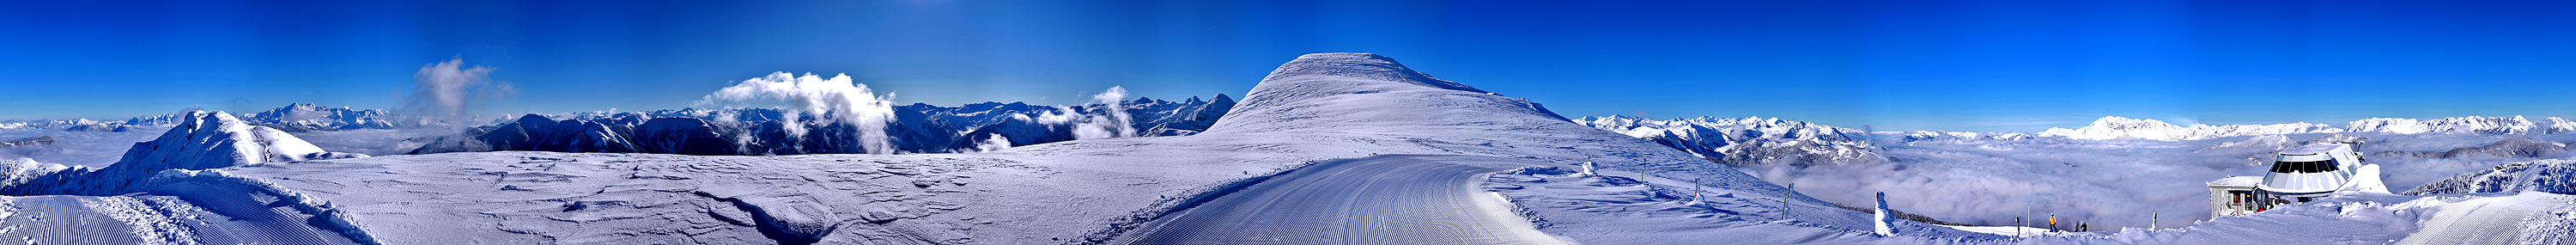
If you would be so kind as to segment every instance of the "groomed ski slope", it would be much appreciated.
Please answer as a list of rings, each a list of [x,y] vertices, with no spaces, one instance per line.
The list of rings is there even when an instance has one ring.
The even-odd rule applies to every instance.
[[[2526,218],[2552,211],[2563,210],[2576,201],[2576,196],[2535,194],[2476,199],[2450,205],[2470,207],[2445,209],[2435,213],[2434,217],[2422,223],[2423,229],[2394,244],[2416,245],[2421,244],[2502,244],[2515,243],[2517,238],[2523,238],[2521,230]],[[2568,241],[2520,241],[2520,244],[2561,244]]]
[[[1520,159],[1446,155],[1389,155],[1357,159],[1325,162],[1274,177],[1153,222],[1138,230],[1130,244],[1255,244],[1280,243],[1379,244],[1566,244],[1535,229],[1533,224],[1516,215],[1498,195],[1476,188],[1486,174],[1521,167],[1545,165]]]

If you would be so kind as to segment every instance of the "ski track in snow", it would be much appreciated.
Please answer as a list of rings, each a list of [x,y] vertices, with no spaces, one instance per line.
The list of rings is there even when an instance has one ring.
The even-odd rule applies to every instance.
[[[1515,159],[1486,157],[1419,155],[1383,155],[1375,157],[1325,162],[1280,175],[1152,223],[1135,235],[1132,244],[1234,244],[1320,242],[1346,244],[1564,244],[1538,231],[1474,186],[1483,174],[1519,167],[1539,165]]]
[[[2408,245],[2427,244],[2511,244],[2519,237],[2525,217],[2532,217],[2543,212],[2558,210],[2576,202],[2576,196],[2552,195],[2526,195],[2501,198],[2481,199],[2462,203],[2472,207],[2465,209],[2445,209],[2435,214],[2436,218],[2422,223],[2423,229],[2395,243]]]

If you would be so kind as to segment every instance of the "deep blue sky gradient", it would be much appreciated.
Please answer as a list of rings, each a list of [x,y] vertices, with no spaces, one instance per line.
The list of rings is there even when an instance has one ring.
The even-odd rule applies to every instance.
[[[1766,116],[1880,130],[2034,131],[2048,127],[2076,127],[2106,114],[2213,124],[2346,121],[2366,117],[2432,117],[2482,115],[2576,116],[2576,18],[2576,2],[2352,1],[1313,1],[1249,2],[1179,1],[987,1],[645,2],[638,1],[238,2],[159,2],[14,1],[0,4],[0,119],[77,118],[118,119],[195,107],[243,112],[298,102],[365,108],[395,108],[420,67],[454,57],[495,69],[491,77],[514,85],[516,93],[480,102],[475,114],[679,108],[730,82],[777,72],[847,74],[902,101],[950,105],[986,101],[1076,104],[1109,86],[1124,86],[1137,95],[1167,99],[1223,93],[1239,96],[1279,63],[1313,51],[1383,53],[1438,77],[1536,101],[1570,117],[1627,114],[1657,118]]]

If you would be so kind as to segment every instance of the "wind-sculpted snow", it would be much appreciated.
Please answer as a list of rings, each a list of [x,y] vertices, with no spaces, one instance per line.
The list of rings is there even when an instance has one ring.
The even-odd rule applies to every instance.
[[[1710,160],[1733,165],[1775,164],[1800,165],[1877,164],[1887,160],[1874,151],[1868,132],[1773,118],[1714,118],[1706,117],[1665,121],[1619,116],[1576,119],[1577,123],[1652,141],[1701,156]]]

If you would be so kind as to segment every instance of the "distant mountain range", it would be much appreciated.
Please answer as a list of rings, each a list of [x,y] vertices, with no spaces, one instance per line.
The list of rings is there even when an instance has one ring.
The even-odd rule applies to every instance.
[[[916,104],[893,107],[895,118],[882,129],[893,149],[868,149],[866,128],[840,121],[810,119],[828,116],[761,108],[717,110],[686,109],[637,112],[596,112],[548,115],[529,114],[509,123],[472,128],[458,135],[417,140],[426,144],[411,154],[515,150],[532,151],[690,154],[697,155],[781,155],[831,153],[949,153],[986,150],[1080,139],[1083,127],[1127,127],[1133,133],[1112,136],[1188,136],[1206,130],[1236,104],[1234,99],[1221,93],[1209,101],[1194,97],[1178,102],[1146,98],[1120,102],[1116,107],[1102,105],[1052,106],[990,102],[951,107]],[[1109,113],[1124,113],[1128,117],[1111,117]],[[1125,118],[1123,123],[1109,118]]]
[[[265,111],[234,115],[247,123],[291,132],[300,131],[365,129],[381,129],[438,126],[446,126],[450,123],[433,118],[404,116],[378,109],[352,109],[348,107],[325,107],[312,104],[297,103]],[[70,131],[109,131],[122,132],[134,127],[168,127],[180,124],[188,117],[188,112],[143,116],[117,121],[105,121],[86,119],[52,120],[30,120],[0,121],[0,129],[37,128],[58,128]]]

